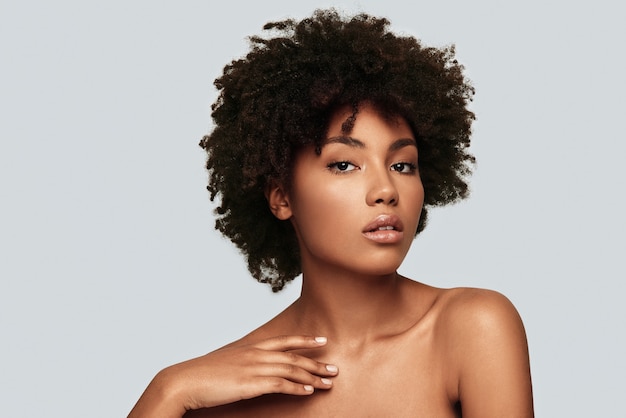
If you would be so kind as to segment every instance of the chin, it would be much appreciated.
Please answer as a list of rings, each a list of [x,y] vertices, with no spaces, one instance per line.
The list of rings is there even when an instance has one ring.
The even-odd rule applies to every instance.
[[[361,266],[357,267],[356,271],[360,274],[368,276],[377,276],[382,277],[396,274],[400,264],[393,263],[373,263],[368,266]]]
[[[404,260],[404,257],[389,255],[382,255],[379,257],[373,257],[364,262],[366,260],[361,260],[360,264],[363,269],[365,274],[382,276],[396,273],[397,270],[400,266]]]

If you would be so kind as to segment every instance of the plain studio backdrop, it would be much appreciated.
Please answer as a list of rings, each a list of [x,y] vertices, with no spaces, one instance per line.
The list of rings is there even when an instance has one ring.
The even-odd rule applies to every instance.
[[[452,207],[432,210],[429,227],[416,241],[400,273],[438,287],[466,286],[496,289],[509,297],[520,311],[528,331],[537,417],[626,417],[623,404],[626,343],[625,276],[623,264],[626,231],[624,99],[626,95],[623,16],[616,1],[529,1],[523,2],[465,1],[315,1],[217,2],[199,1],[0,2],[0,416],[105,417],[125,416],[155,373],[164,366],[206,353],[249,332],[286,307],[299,294],[299,279],[277,295],[251,279],[237,250],[214,230],[212,208],[205,189],[204,153],[196,144],[210,128],[210,105],[217,96],[212,83],[227,62],[247,52],[247,35],[258,34],[266,21],[307,16],[317,7],[335,6],[349,13],[362,11],[390,18],[393,31],[418,37],[429,46],[456,44],[458,57],[476,88],[473,150],[478,160],[470,199]]]

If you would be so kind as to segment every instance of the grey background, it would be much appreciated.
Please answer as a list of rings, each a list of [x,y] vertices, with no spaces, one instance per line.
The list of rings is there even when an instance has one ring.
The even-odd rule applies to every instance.
[[[427,45],[442,46],[453,43],[476,88],[474,150],[479,162],[472,183],[472,198],[456,206],[432,211],[430,226],[417,240],[400,272],[436,286],[490,287],[507,295],[519,309],[528,330],[537,417],[626,417],[622,403],[626,360],[623,256],[626,203],[623,193],[625,65],[623,15],[615,2],[544,1],[508,2],[417,1],[301,2],[119,1],[0,2],[0,416],[124,417],[152,377],[162,367],[212,350],[259,326],[298,296],[298,280],[278,296],[250,279],[236,250],[213,230],[212,210],[205,189],[204,157],[196,142],[210,127],[209,107],[217,95],[211,83],[226,63],[247,51],[246,36],[257,33],[265,21],[309,15],[315,8],[335,5],[348,12],[365,11],[391,18],[393,30],[420,37]]]

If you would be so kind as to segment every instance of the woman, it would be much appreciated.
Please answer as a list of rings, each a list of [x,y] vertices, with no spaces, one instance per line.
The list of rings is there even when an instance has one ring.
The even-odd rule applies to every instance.
[[[465,197],[472,156],[467,151],[473,114],[466,107],[474,92],[454,57],[454,49],[424,48],[417,40],[388,32],[388,21],[364,15],[345,19],[330,9],[298,22],[289,20],[265,25],[276,36],[251,38],[252,49],[244,59],[233,61],[215,83],[221,94],[213,107],[214,131],[200,142],[208,154],[211,198],[221,199],[216,227],[242,250],[252,276],[276,290],[302,272],[302,295],[282,313],[238,341],[199,358],[172,366],[156,374],[129,417],[273,417],[277,416],[510,417],[533,417],[528,351],[523,326],[515,309],[504,296],[487,290],[435,288],[398,275],[397,271],[417,233],[424,229],[428,207],[450,203]]]

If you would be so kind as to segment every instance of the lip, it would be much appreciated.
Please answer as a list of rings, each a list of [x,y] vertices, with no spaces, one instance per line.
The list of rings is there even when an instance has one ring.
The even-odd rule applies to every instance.
[[[403,224],[398,216],[389,214],[381,214],[365,226],[362,231],[364,237],[377,243],[392,244],[402,241],[403,237]]]

